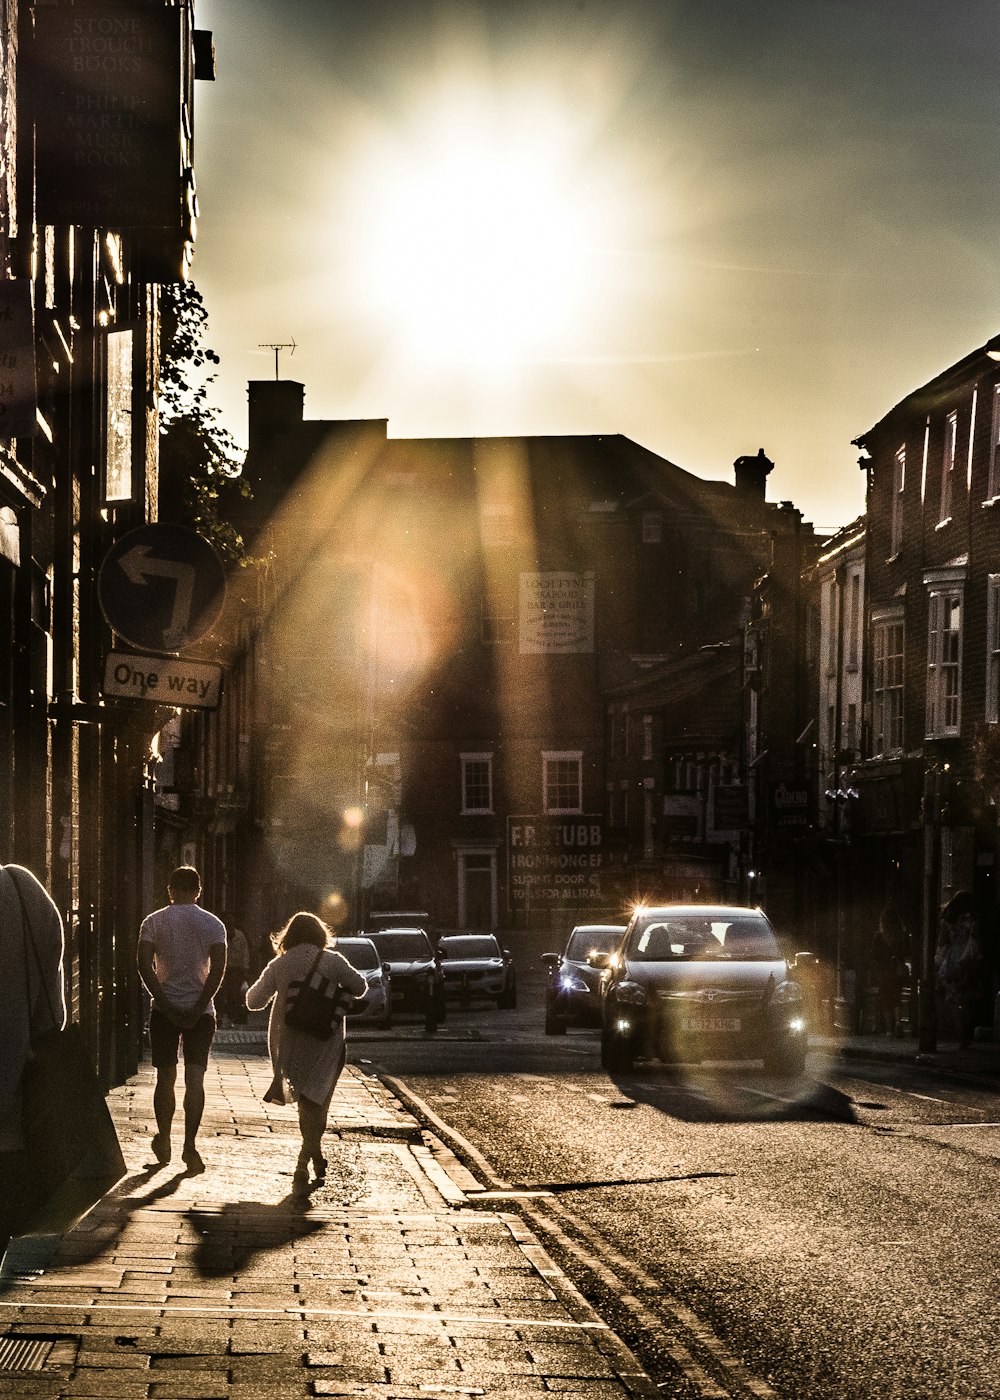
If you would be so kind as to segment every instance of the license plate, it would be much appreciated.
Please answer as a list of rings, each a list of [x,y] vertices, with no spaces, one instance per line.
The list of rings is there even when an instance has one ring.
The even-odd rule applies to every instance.
[[[682,1019],[682,1030],[693,1033],[717,1033],[722,1032],[729,1033],[741,1031],[741,1021],[739,1017],[701,1016],[690,1016]]]

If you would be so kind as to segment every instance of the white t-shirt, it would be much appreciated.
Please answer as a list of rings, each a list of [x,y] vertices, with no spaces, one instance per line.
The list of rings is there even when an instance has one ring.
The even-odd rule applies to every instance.
[[[209,974],[211,946],[227,944],[225,926],[221,920],[195,903],[175,903],[155,911],[143,920],[139,933],[140,942],[151,943],[154,954],[154,969],[165,995],[174,1005],[183,1010],[190,1010],[198,1000]],[[215,1015],[214,1002],[210,1002],[205,1011]]]

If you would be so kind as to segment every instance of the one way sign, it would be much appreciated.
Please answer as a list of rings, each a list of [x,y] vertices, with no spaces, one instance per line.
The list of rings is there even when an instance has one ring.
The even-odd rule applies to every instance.
[[[175,654],[212,629],[221,613],[225,596],[225,572],[221,561],[212,545],[190,528],[155,522],[126,533],[109,551],[102,563],[98,579],[98,593],[101,609],[109,625],[122,639],[139,649]]]

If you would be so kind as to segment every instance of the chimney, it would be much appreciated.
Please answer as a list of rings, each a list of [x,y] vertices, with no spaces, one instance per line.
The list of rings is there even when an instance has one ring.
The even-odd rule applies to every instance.
[[[284,433],[301,427],[304,414],[304,384],[283,379],[261,381],[250,381],[248,385],[249,413],[248,425],[249,453],[265,448]]]
[[[762,447],[755,456],[744,455],[734,461],[735,475],[736,491],[764,503],[766,496],[766,478],[775,466],[766,456]]]

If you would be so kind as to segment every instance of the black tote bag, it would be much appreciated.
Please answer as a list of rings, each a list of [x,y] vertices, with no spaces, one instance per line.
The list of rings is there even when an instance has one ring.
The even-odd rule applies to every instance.
[[[335,977],[331,978],[317,971],[324,950],[320,949],[306,977],[300,982],[296,980],[289,983],[284,1019],[285,1025],[319,1040],[329,1040],[337,1024],[358,999],[339,984]]]

